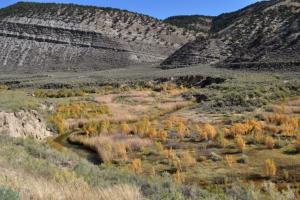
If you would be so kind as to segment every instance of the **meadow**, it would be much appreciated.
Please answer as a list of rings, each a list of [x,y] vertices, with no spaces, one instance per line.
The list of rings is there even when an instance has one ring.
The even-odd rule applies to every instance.
[[[11,138],[1,134],[0,166],[3,170],[0,179],[0,193],[11,195],[11,199],[58,199],[73,199],[77,197],[92,199],[250,199],[299,199],[300,173],[300,82],[297,74],[287,73],[221,70],[206,66],[194,66],[190,70],[176,69],[166,71],[154,68],[142,76],[136,68],[128,69],[110,70],[106,79],[101,79],[106,72],[80,75],[80,80],[73,74],[27,76],[20,79],[15,75],[6,76],[2,81],[0,88],[0,107],[2,111],[11,112],[19,110],[37,110],[47,123],[48,128],[56,135],[39,143],[31,139]],[[215,78],[223,78],[222,82],[206,82]],[[49,185],[48,190],[42,191],[43,185]],[[188,82],[181,77],[190,77]]]

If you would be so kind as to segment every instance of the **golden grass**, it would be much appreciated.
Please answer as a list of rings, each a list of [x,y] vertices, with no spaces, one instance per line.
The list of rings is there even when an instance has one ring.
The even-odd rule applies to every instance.
[[[225,164],[230,167],[232,167],[234,162],[235,161],[233,156],[231,155],[226,155],[224,159]]]
[[[191,103],[187,101],[183,101],[179,102],[171,102],[159,103],[157,106],[157,108],[166,112],[169,112],[178,110],[187,106],[191,105]]]
[[[277,169],[275,163],[272,159],[267,159],[265,162],[265,172],[267,176],[272,177],[276,175],[277,171]]]
[[[172,175],[172,178],[175,183],[180,184],[184,182],[185,180],[185,178],[183,174],[178,170],[177,170],[175,174]]]
[[[196,159],[188,152],[187,151],[183,152],[180,156],[180,161],[183,167],[191,167],[195,165],[196,165],[197,161],[196,163]]]
[[[54,124],[57,130],[60,134],[64,133],[67,129],[73,126],[72,123],[66,123],[66,120],[71,119],[71,120],[84,119],[88,119],[93,118],[104,115],[109,115],[110,113],[107,106],[92,102],[82,101],[84,102],[75,102],[67,104],[59,104],[56,108],[55,113],[50,117],[49,121]],[[93,131],[91,132],[95,132],[97,131]]]
[[[216,129],[213,125],[207,123],[201,126],[197,126],[196,128],[198,133],[202,140],[203,139],[208,140],[206,139],[214,140],[217,134],[217,130]]]
[[[274,140],[271,136],[267,136],[265,140],[265,144],[268,149],[273,149],[275,144]]]
[[[0,180],[0,185],[7,186],[18,192],[21,200],[31,199],[32,200],[58,199],[69,200],[79,199],[100,200],[139,200],[144,199],[140,193],[139,189],[137,187],[129,185],[117,185],[105,188],[93,188],[88,185],[84,180],[77,178],[71,180],[67,182],[60,182],[52,180],[45,179],[40,177],[35,177],[24,172],[14,170],[6,169],[1,169]]]
[[[244,140],[241,135],[237,135],[235,138],[235,142],[237,149],[239,149],[242,153],[246,145],[244,141]]]
[[[142,163],[140,159],[133,159],[129,166],[128,165],[129,170],[134,172],[134,173],[138,174],[142,173]]]
[[[227,136],[234,137],[238,135],[256,134],[261,132],[263,128],[261,122],[254,120],[249,120],[244,123],[234,123],[229,129],[225,129],[224,131],[226,135]]]
[[[81,141],[82,144],[96,151],[100,158],[103,162],[110,162],[115,159],[124,159],[128,156],[125,153],[125,152],[138,151],[145,147],[151,146],[152,144],[151,140],[147,139],[140,138],[136,136],[124,135],[115,134],[113,135],[104,135],[96,137],[90,138],[86,138]]]

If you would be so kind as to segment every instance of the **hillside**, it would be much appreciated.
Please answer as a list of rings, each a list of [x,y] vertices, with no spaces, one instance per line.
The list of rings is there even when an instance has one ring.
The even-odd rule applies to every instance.
[[[240,63],[237,67],[241,67],[241,65],[257,67],[257,63],[264,66],[271,67],[275,65],[281,68],[285,65],[299,65],[300,59],[300,3],[296,0],[276,0],[272,1],[265,1],[254,4],[235,12],[221,15],[213,19],[210,35],[209,39],[198,39],[185,45],[162,63],[163,68],[177,67],[201,63],[210,64],[216,64],[230,66],[234,63]]]
[[[39,72],[54,71],[101,70],[106,68],[121,67],[142,63],[160,62],[188,41],[195,39],[196,33],[191,31],[168,24],[160,20],[147,16],[123,10],[85,6],[80,6],[71,4],[29,3],[21,2],[0,10],[0,71],[11,72]]]
[[[185,29],[197,32],[203,33],[207,33],[210,31],[213,19],[214,19],[214,17],[198,15],[184,15],[180,16],[173,16],[168,18],[163,21],[178,27],[185,28]]]

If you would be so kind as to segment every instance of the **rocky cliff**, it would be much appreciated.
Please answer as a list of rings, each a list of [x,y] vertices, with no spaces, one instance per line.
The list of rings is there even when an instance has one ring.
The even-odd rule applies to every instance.
[[[101,8],[68,4],[55,4],[27,3],[21,2],[0,10],[0,71],[7,72],[24,72],[55,71],[98,70],[115,67],[123,67],[134,64],[145,63],[159,62],[163,60],[180,47],[187,42],[194,39],[199,33],[180,28],[148,16],[117,9],[107,8]]]
[[[5,112],[0,112],[0,134],[5,134],[9,135],[13,137],[31,137],[35,139],[42,140],[48,137],[53,136],[53,133],[47,130],[45,123],[36,111],[20,111],[18,112],[11,113]]]
[[[272,0],[270,1],[263,1],[249,6],[236,12],[221,15],[213,19],[211,31],[208,38],[204,39],[198,39],[185,45],[163,62],[162,65],[165,68],[177,67],[201,63],[206,64],[214,64],[219,63],[219,67],[225,63],[227,67],[232,63],[248,63],[246,66],[250,63],[263,63],[264,65],[272,63],[277,65],[281,62],[283,67],[285,63],[299,65],[300,61],[300,4],[299,0]]]

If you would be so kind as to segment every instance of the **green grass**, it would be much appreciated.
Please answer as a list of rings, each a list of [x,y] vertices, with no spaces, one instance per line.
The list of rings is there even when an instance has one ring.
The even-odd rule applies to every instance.
[[[205,94],[209,100],[196,104],[195,108],[202,112],[221,112],[228,113],[234,111],[239,112],[251,110],[262,107],[272,102],[280,101],[286,98],[300,95],[300,87],[299,74],[285,73],[280,74],[263,72],[248,72],[219,69],[207,66],[195,66],[182,69],[163,70],[145,65],[144,67],[133,67],[126,69],[115,69],[96,72],[74,73],[54,73],[48,76],[40,75],[0,75],[1,82],[17,80],[21,82],[16,85],[12,84],[8,87],[26,87],[26,89],[6,90],[0,91],[0,111],[16,111],[22,109],[38,109],[39,105],[46,102],[50,104],[65,104],[75,101],[93,100],[95,94],[89,94],[84,97],[52,98],[36,98],[31,95],[37,87],[42,88],[49,83],[66,85],[73,87],[96,87],[108,84],[116,87],[102,90],[98,93],[115,92],[121,92],[119,85],[125,83],[135,86],[157,78],[188,75],[218,76],[226,78],[225,83],[211,85],[205,88],[195,88],[189,91],[189,95],[198,94]],[[198,186],[183,185],[177,185],[173,182],[169,173],[163,173],[161,177],[146,177],[133,174],[124,169],[119,169],[110,165],[95,165],[66,149],[59,152],[52,149],[43,143],[38,143],[30,139],[15,139],[0,135],[0,165],[17,171],[22,170],[35,177],[41,177],[56,182],[64,182],[70,185],[70,179],[83,179],[91,188],[106,187],[117,184],[129,184],[137,186],[145,197],[149,199],[253,199],[255,194],[260,199],[271,199],[270,195],[286,199],[291,199],[292,193],[289,191],[284,194],[279,193],[272,184],[266,184],[266,193],[254,188],[249,184],[245,185],[238,183],[228,186],[225,191],[222,187],[214,185],[204,189]],[[220,177],[214,170],[209,169],[201,163],[196,169],[188,171],[188,176],[196,179],[208,177],[213,180]],[[225,180],[230,171],[221,171],[221,180]],[[123,97],[114,99],[114,101],[124,103],[128,100]],[[239,118],[234,119],[229,113],[228,116],[233,121],[239,121],[244,120]]]
[[[222,112],[233,111],[241,112],[246,111],[252,111],[255,109],[266,106],[267,104],[285,100],[285,99],[297,96],[300,96],[300,82],[297,77],[289,76],[287,77],[283,75],[278,77],[274,74],[247,74],[238,76],[239,71],[231,77],[227,79],[225,83],[221,84],[213,84],[203,89],[192,91],[197,94],[201,94],[207,96],[208,100],[197,105],[201,110]]]
[[[67,179],[76,178],[82,178],[92,187],[107,187],[116,184],[123,184],[130,183],[140,187],[145,185],[147,192],[146,196],[152,199],[157,199],[161,196],[165,196],[165,199],[182,199],[183,195],[178,187],[172,183],[170,179],[166,178],[149,179],[137,176],[124,170],[120,170],[108,165],[97,166],[69,152],[58,152],[49,148],[44,144],[40,144],[30,139],[15,139],[4,136],[0,136],[0,146],[1,144],[0,154],[1,158],[0,163],[5,163],[5,165],[13,168],[16,170],[24,170],[32,175],[56,181],[68,181]]]
[[[40,101],[31,95],[31,94],[24,90],[3,90],[5,91],[0,91],[0,110],[3,111],[17,111],[23,109],[37,109],[39,105]]]
[[[16,139],[5,136],[0,136],[0,162],[2,170],[9,169],[13,169],[17,171],[21,170],[34,177],[44,178],[46,180],[53,181],[59,183],[69,184],[74,183],[71,180],[83,179],[91,188],[103,187],[108,187],[117,184],[129,184],[137,186],[145,197],[149,199],[221,199],[253,199],[255,195],[261,198],[270,198],[270,194],[281,198],[290,199],[293,194],[290,190],[284,191],[283,194],[277,191],[273,184],[266,184],[266,189],[267,193],[262,192],[252,187],[251,184],[246,185],[239,183],[233,185],[224,191],[221,187],[214,186],[204,189],[194,186],[183,186],[177,185],[172,182],[168,173],[166,173],[161,177],[155,177],[149,178],[132,174],[125,170],[121,170],[109,165],[104,165],[98,166],[88,162],[74,154],[67,151],[58,152],[50,148],[45,144],[41,144],[29,139]],[[17,198],[17,195],[0,182],[0,196],[3,192],[6,194]]]

